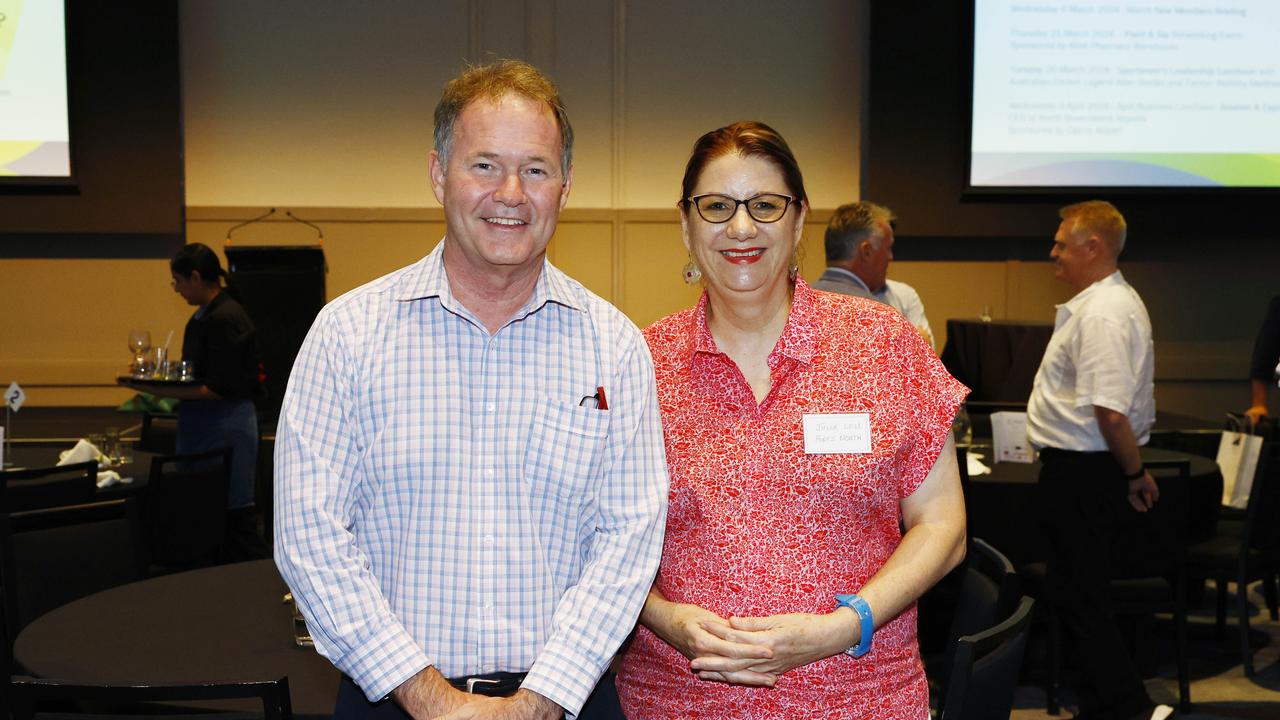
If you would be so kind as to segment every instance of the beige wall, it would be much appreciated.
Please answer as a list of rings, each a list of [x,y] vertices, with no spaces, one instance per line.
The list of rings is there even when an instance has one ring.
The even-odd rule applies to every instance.
[[[124,340],[131,326],[150,329],[157,344],[173,329],[177,349],[189,309],[169,287],[165,260],[0,260],[0,321],[7,330],[0,352],[0,380],[17,379],[27,388],[32,405],[113,404],[129,395],[111,385],[128,358]],[[565,212],[548,254],[553,261],[642,325],[695,302],[698,291],[683,284],[679,271],[685,259],[675,210],[570,209]],[[1252,336],[1214,333],[1206,310],[1194,316],[1184,306],[1206,295],[1187,292],[1204,280],[1198,266],[1190,263],[1144,263],[1125,265],[1125,272],[1147,300],[1156,329],[1158,401],[1162,409],[1211,417],[1237,407],[1247,396],[1243,378]],[[977,317],[985,305],[998,318],[1052,322],[1054,304],[1070,297],[1067,287],[1055,280],[1048,262],[896,262],[891,275],[918,288],[940,345],[945,341],[945,319]],[[438,243],[445,229],[439,208],[366,210],[345,208],[309,208],[303,216],[324,228],[330,298],[421,257]],[[228,229],[238,220],[266,211],[261,206],[188,209],[188,239],[222,249]],[[235,232],[236,244],[307,244],[315,241],[314,230],[286,219],[253,224]],[[802,275],[812,281],[823,271],[822,230],[831,210],[812,211],[805,233]],[[1243,261],[1215,266],[1216,274],[1244,279],[1259,271]]]
[[[801,4],[747,0],[732,6],[683,0],[438,0],[381,0],[365,3],[300,0],[191,0],[181,3],[187,204],[202,207],[259,206],[369,208],[433,207],[425,166],[432,130],[431,113],[443,84],[468,61],[507,55],[526,58],[548,71],[558,82],[576,128],[574,208],[664,208],[673,205],[689,147],[700,134],[739,119],[763,119],[789,138],[806,174],[814,207],[833,207],[855,196],[858,186],[860,115],[865,76],[867,0],[806,0]]]
[[[561,84],[577,130],[574,190],[550,251],[553,261],[643,324],[693,302],[697,293],[678,278],[684,258],[672,206],[689,146],[700,133],[739,118],[762,118],[789,138],[804,170],[813,205],[803,275],[812,280],[822,269],[821,228],[833,207],[858,197],[869,0],[811,0],[793,4],[744,0],[727,13],[721,5],[672,0],[477,0],[342,2],[230,0],[182,2],[182,62],[189,239],[220,248],[230,225],[274,207],[287,209],[324,227],[330,297],[418,258],[440,239],[444,227],[425,178],[432,108],[442,83],[467,60],[497,55],[524,56],[548,70]],[[172,329],[176,348],[189,310],[169,289],[166,260],[0,260],[0,385],[17,378],[36,405],[116,403],[128,395],[110,385],[127,360],[124,339],[131,326],[148,327],[159,341]],[[1125,267],[1149,304],[1156,328],[1160,407],[1210,417],[1241,404],[1251,330],[1221,321],[1223,303],[1246,314],[1274,270],[1225,257],[1207,269],[1233,283],[1215,287],[1203,264],[1185,260]],[[941,344],[947,317],[974,317],[987,305],[998,318],[1051,321],[1054,305],[1069,295],[1045,262],[897,262],[891,274],[918,288]],[[237,243],[312,243],[313,231],[288,220],[247,226],[235,234]]]

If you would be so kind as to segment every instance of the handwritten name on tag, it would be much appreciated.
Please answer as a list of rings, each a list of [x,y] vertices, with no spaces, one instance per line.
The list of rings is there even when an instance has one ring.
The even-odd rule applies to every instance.
[[[844,413],[842,414],[806,414],[802,416],[805,450],[805,454],[866,454],[871,452],[871,433],[868,413]]]

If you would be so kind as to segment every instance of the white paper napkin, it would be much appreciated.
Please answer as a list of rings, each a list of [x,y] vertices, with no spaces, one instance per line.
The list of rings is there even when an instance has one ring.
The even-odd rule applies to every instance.
[[[97,447],[85,439],[80,439],[73,448],[60,454],[60,459],[57,464],[58,466],[91,461],[96,461],[102,463],[105,457]]]
[[[119,484],[127,484],[132,482],[133,478],[129,477],[122,477],[114,470],[101,471],[97,475],[97,488],[104,488]]]
[[[970,451],[967,454],[967,471],[969,477],[979,476],[991,473],[991,469],[982,462],[983,454]]]

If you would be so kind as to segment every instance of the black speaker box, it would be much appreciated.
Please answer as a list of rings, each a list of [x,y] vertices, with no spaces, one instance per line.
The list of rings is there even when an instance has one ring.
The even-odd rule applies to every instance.
[[[258,408],[265,420],[273,424],[278,416],[289,376],[298,351],[316,316],[326,301],[325,277],[327,269],[322,248],[318,246],[230,246],[225,248],[231,284],[239,294],[242,304],[256,327],[259,349],[265,370],[267,395]]]

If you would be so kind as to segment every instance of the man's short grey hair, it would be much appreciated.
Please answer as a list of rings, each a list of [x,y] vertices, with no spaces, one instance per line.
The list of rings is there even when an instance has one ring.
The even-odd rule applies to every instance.
[[[1118,257],[1124,249],[1127,233],[1127,225],[1123,216],[1117,208],[1109,202],[1101,200],[1089,200],[1064,207],[1059,210],[1059,219],[1069,222],[1070,233],[1074,235],[1081,233],[1097,235],[1107,247],[1114,257]]]
[[[572,162],[573,131],[563,102],[554,83],[529,63],[517,60],[504,59],[488,64],[470,66],[447,84],[434,112],[434,148],[442,166],[447,166],[448,158],[453,146],[457,119],[468,105],[479,99],[495,101],[514,93],[545,104],[554,114],[562,141],[561,172],[566,178]]]
[[[897,218],[888,208],[870,202],[860,201],[839,206],[834,212],[825,232],[825,250],[828,263],[847,260],[853,257],[858,246],[865,240],[871,243],[873,248],[878,249],[883,241],[881,235],[875,232],[880,221],[890,225]]]

